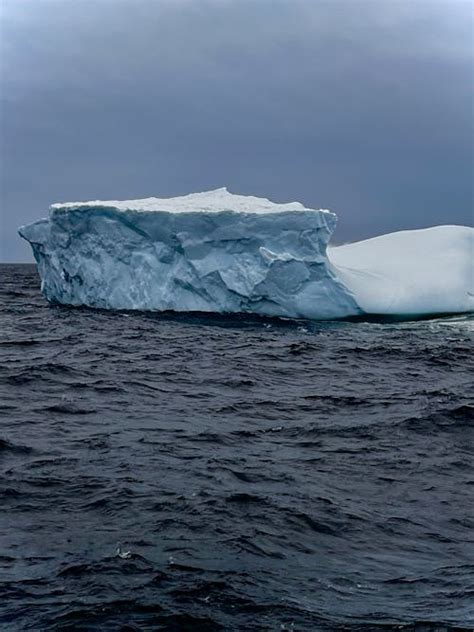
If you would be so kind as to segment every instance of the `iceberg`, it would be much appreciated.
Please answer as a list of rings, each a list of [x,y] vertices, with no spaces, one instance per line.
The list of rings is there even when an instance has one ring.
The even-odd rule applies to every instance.
[[[49,217],[20,228],[18,233],[31,243],[41,279],[41,290],[50,303],[119,310],[192,311],[230,313],[250,313],[276,317],[315,319],[336,319],[369,314],[392,315],[420,315],[472,311],[474,307],[473,257],[474,229],[460,226],[443,226],[417,231],[405,231],[338,247],[327,247],[338,218],[331,211],[310,209],[297,202],[278,204],[263,198],[231,194],[226,188],[167,199],[151,198],[127,201],[100,201],[52,204]]]
[[[328,249],[328,256],[337,272],[337,276],[351,291],[356,298],[357,304],[365,313],[392,316],[418,316],[436,314],[465,313],[474,311],[474,228],[451,225],[423,229],[397,232],[338,247]]]

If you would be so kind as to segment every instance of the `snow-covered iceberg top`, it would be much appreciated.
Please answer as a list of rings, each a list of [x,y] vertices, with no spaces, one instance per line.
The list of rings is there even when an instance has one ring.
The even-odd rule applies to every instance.
[[[224,188],[170,199],[151,198],[128,201],[94,201],[51,205],[50,217],[20,228],[20,235],[31,243],[42,281],[42,292],[53,303],[113,309],[125,309],[256,313],[271,316],[320,319],[339,318],[365,314],[416,315],[473,311],[474,307],[474,278],[473,263],[474,229],[456,226],[442,226],[419,231],[405,231],[326,250],[336,223],[336,215],[326,210],[309,209],[297,202],[277,204],[266,199],[232,194]]]
[[[233,194],[228,191],[226,186],[215,190],[190,194],[172,198],[159,198],[153,197],[137,200],[115,201],[100,201],[57,203],[50,206],[50,210],[82,210],[102,208],[114,209],[120,211],[160,212],[181,213],[217,213],[229,211],[240,213],[263,214],[292,211],[314,210],[305,208],[300,202],[294,202],[281,204],[273,202],[265,198]],[[319,211],[329,213],[326,209]]]

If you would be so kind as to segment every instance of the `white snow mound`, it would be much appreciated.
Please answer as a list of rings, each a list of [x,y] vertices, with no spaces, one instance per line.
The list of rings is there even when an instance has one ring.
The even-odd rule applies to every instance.
[[[112,309],[164,310],[233,313],[240,312],[294,318],[327,319],[372,314],[405,316],[473,311],[474,307],[473,257],[474,228],[445,226],[419,231],[406,231],[329,249],[329,260],[325,250],[336,223],[336,215],[330,211],[310,209],[297,202],[277,204],[266,199],[233,194],[223,189],[166,199],[152,198],[128,201],[94,201],[51,205],[49,217],[19,229],[20,235],[31,243],[42,281],[42,290],[49,302]]]
[[[474,310],[474,228],[447,225],[418,230],[401,231],[338,247],[328,248],[328,257],[335,267],[337,276],[353,294],[359,307],[366,313],[370,314],[411,316],[415,315],[470,312]]]

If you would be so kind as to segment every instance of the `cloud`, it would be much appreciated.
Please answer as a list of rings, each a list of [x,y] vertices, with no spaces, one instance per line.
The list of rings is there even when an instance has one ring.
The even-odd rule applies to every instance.
[[[263,195],[282,201],[298,199],[310,205],[333,208],[341,217],[337,235],[342,241],[392,230],[441,223],[470,223],[472,205],[471,82],[472,25],[467,2],[352,2],[193,0],[157,2],[138,0],[4,1],[2,72],[2,235],[0,259],[25,258],[27,251],[15,237],[16,226],[41,216],[50,202],[70,199],[163,196],[226,185],[233,191]]]

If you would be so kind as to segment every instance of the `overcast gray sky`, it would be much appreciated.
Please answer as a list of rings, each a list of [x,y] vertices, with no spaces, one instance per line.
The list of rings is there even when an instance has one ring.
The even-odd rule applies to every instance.
[[[335,241],[342,242],[400,229],[449,223],[473,224],[473,147],[472,136],[473,26],[471,1],[458,0],[329,0],[1,0],[1,184],[0,261],[31,261],[29,247],[15,234],[18,226],[46,215],[48,205],[57,201],[171,196],[225,186],[233,192],[265,196],[277,201],[300,201],[310,206],[332,209],[340,216]]]

